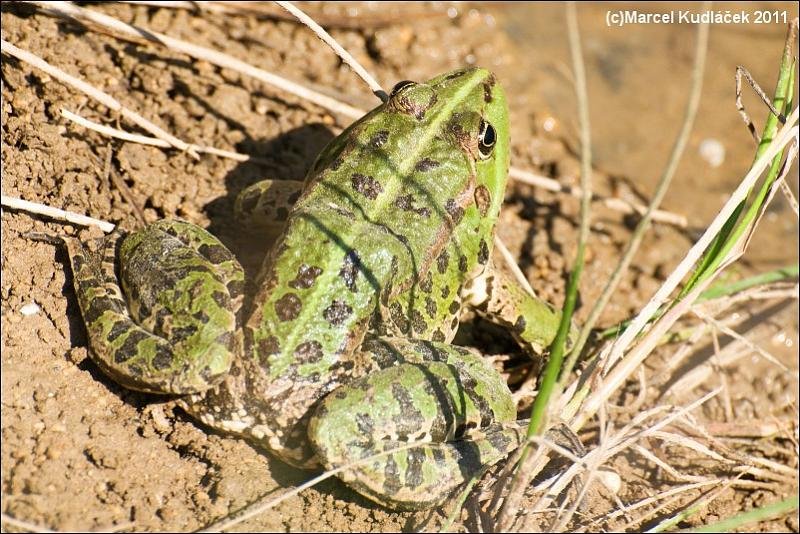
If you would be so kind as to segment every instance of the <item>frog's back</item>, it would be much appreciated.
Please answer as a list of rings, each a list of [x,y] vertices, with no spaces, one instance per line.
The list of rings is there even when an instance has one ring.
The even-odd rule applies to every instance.
[[[467,275],[486,261],[488,243],[502,198],[507,162],[505,154],[482,171],[479,138],[491,113],[506,121],[503,93],[494,91],[494,77],[483,69],[467,69],[438,77],[425,84],[409,84],[395,89],[390,99],[346,130],[323,151],[312,169],[302,195],[291,212],[284,232],[265,263],[262,286],[245,332],[255,361],[262,368],[276,403],[296,407],[299,418],[313,402],[337,386],[347,374],[360,374],[354,355],[375,315],[389,315],[389,307],[408,304],[416,292],[423,304],[425,292],[445,293],[440,284],[425,283],[433,276],[453,281],[446,297],[437,296],[437,313],[430,314],[424,327],[408,331],[416,308],[407,306],[408,317],[395,317],[405,325],[388,330],[429,339]],[[498,144],[507,145],[506,135]]]

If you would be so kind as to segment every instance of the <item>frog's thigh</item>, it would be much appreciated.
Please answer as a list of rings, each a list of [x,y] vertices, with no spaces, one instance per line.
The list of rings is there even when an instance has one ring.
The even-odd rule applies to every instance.
[[[377,347],[373,356],[382,365],[389,361],[383,348],[390,346],[399,363],[370,374],[336,390],[323,400],[309,426],[310,438],[323,465],[329,470],[380,453],[388,453],[338,475],[358,491],[391,508],[413,509],[429,507],[443,500],[465,481],[480,473],[481,469],[501,459],[524,439],[524,432],[515,421],[515,408],[509,391],[503,379],[483,358],[464,349],[440,343],[383,338],[384,347]],[[408,449],[410,442],[420,443]],[[404,448],[392,453],[387,451]]]
[[[557,332],[561,316],[561,312],[542,300],[531,296],[520,284],[500,271],[490,267],[485,273],[470,282],[463,293],[464,303],[472,307],[487,320],[508,328],[523,347],[539,354],[551,344]],[[570,339],[574,338],[575,333],[574,328],[570,335]]]
[[[256,183],[241,191],[235,201],[234,211],[237,222],[244,228],[254,231],[278,231],[286,219],[290,209],[302,193],[303,181],[283,180],[278,181],[266,180]]]
[[[156,393],[186,393],[203,391],[218,382],[227,372],[239,345],[236,329],[236,311],[233,302],[239,300],[243,275],[235,260],[213,236],[195,226],[188,230],[191,237],[186,238],[187,223],[160,222],[125,237],[120,248],[121,273],[126,282],[126,296],[134,303],[131,311],[123,297],[114,269],[119,235],[106,238],[102,249],[94,254],[76,239],[66,239],[74,276],[74,285],[89,337],[92,358],[107,374],[126,387]],[[199,246],[192,248],[187,241]]]

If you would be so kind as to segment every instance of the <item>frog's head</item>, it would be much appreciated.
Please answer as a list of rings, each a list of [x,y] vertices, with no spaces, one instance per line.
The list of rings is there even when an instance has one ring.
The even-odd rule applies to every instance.
[[[386,111],[413,118],[419,131],[447,141],[450,146],[456,148],[465,155],[472,172],[462,178],[469,181],[459,185],[463,190],[472,190],[475,204],[486,223],[493,225],[498,215],[506,187],[509,158],[508,110],[504,92],[490,71],[480,68],[467,68],[444,74],[423,83],[403,81],[395,85],[385,105]]]

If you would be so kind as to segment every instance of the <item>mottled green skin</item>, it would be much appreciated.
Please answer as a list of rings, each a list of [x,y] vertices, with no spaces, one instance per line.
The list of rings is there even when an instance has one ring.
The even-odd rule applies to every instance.
[[[490,268],[492,237],[506,186],[509,153],[507,108],[503,92],[489,71],[468,68],[393,91],[389,100],[349,127],[320,154],[302,188],[260,184],[243,192],[236,204],[240,219],[255,227],[255,215],[270,213],[264,229],[283,219],[279,204],[292,204],[279,238],[266,257],[252,306],[240,332],[235,326],[242,276],[235,261],[213,237],[185,223],[161,222],[124,239],[120,253],[123,282],[132,317],[124,323],[124,305],[112,276],[82,276],[86,265],[94,265],[77,242],[69,242],[76,284],[96,362],[127,386],[150,391],[196,393],[181,400],[188,411],[210,426],[249,437],[294,466],[333,468],[418,441],[417,446],[387,454],[339,475],[361,493],[390,508],[421,508],[437,504],[462,483],[518,446],[524,435],[508,388],[498,373],[480,356],[450,345],[463,304],[510,328],[523,347],[534,351],[548,344],[555,332],[559,315]],[[205,246],[199,255],[171,242],[171,233]],[[134,337],[139,343],[120,343],[125,324],[134,332],[151,330],[150,338]],[[170,365],[159,365],[166,357],[160,346],[171,347]],[[190,343],[197,343],[197,354],[190,354]],[[200,374],[188,376],[194,366]]]

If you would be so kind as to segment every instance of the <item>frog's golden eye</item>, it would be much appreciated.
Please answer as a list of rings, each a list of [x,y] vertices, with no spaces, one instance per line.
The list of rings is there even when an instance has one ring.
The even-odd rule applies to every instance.
[[[479,143],[479,153],[482,160],[491,157],[496,140],[496,132],[492,125],[481,119],[479,135],[478,137]]]
[[[411,85],[415,85],[417,83],[409,80],[404,80],[397,83],[393,88],[390,94],[390,98],[395,96],[397,94],[403,89]]]

